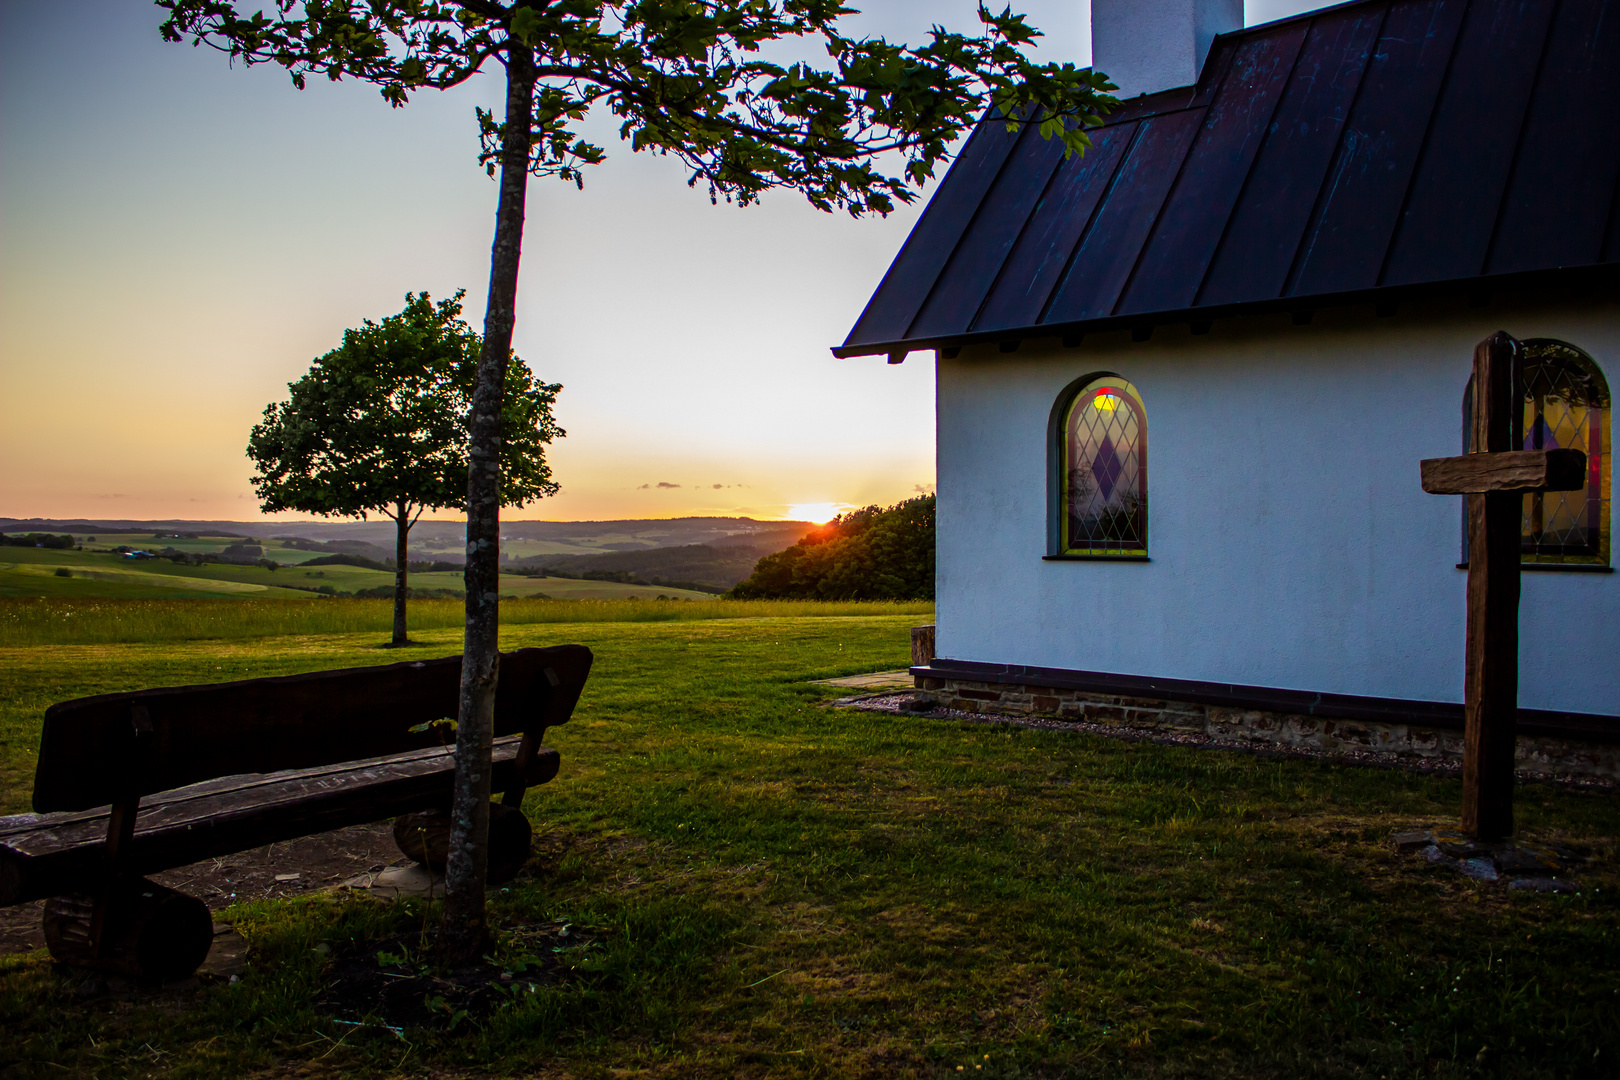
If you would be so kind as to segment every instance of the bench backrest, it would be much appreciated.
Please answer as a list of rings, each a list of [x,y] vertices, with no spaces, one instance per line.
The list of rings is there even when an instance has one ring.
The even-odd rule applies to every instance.
[[[270,678],[93,696],[52,705],[45,714],[33,799],[36,813],[84,810],[224,776],[320,766],[426,748],[455,740],[450,724],[413,732],[409,729],[458,714],[461,657]],[[590,649],[579,645],[519,649],[501,655],[494,724],[497,736],[534,732],[568,721],[593,662]]]

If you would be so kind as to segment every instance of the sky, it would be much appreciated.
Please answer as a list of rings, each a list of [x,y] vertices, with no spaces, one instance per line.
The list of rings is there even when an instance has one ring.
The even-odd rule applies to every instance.
[[[390,109],[369,85],[313,80],[299,93],[278,69],[231,67],[222,54],[159,40],[160,9],[137,0],[0,0],[0,517],[253,519],[259,516],[244,449],[251,426],[348,328],[398,312],[408,290],[441,297],[466,288],[466,319],[480,328],[496,189],[478,165],[475,108],[499,103],[497,76]],[[568,434],[549,451],[561,494],[503,514],[508,519],[582,520],[700,515],[822,518],[843,507],[895,502],[933,488],[933,375],[927,358],[834,360],[827,350],[842,340],[919,214],[921,202],[882,219],[820,213],[791,191],[770,193],[755,207],[713,206],[674,160],[629,152],[605,118],[587,124],[610,158],[587,173],[584,191],[554,180],[531,180],[514,349],[542,379],[564,384],[556,414]],[[972,0],[860,0],[855,31],[917,42],[935,21],[964,32],[977,26]],[[1045,34],[1035,58],[1089,64],[1089,0],[1028,0],[1018,5]],[[1250,25],[1317,6],[1297,0],[1248,0]]]

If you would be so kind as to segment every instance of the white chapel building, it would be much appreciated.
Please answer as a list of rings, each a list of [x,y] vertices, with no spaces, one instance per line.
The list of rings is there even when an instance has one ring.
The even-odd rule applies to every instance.
[[[933,356],[937,367],[937,647],[917,677],[943,702],[971,709],[1198,728],[1224,739],[1434,755],[1460,752],[1466,569],[1462,498],[1424,494],[1418,462],[1463,453],[1474,345],[1500,329],[1524,343],[1522,447],[1583,449],[1589,466],[1584,490],[1524,496],[1519,755],[1529,766],[1620,774],[1620,577],[1612,572],[1611,390],[1620,379],[1620,5],[1610,0],[1361,0],[1244,28],[1241,0],[1092,0],[1094,61],[1121,89],[1089,152],[1068,160],[1036,131],[987,122],[969,140],[837,355]]]

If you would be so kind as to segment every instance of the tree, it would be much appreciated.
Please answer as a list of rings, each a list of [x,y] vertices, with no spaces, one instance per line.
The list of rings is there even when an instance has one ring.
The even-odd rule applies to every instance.
[[[158,0],[169,14],[161,29],[165,39],[214,46],[246,64],[278,63],[301,88],[310,75],[368,80],[396,107],[420,88],[454,88],[494,62],[505,67],[505,114],[478,113],[485,147],[481,161],[499,183],[481,359],[473,409],[467,499],[467,609],[446,914],[439,955],[449,963],[474,959],[485,942],[484,879],[497,644],[499,394],[511,341],[528,174],[546,175],[581,184],[583,166],[603,161],[604,150],[579,136],[577,127],[593,107],[607,107],[632,150],[674,155],[691,170],[688,183],[745,206],[773,187],[798,190],[820,209],[884,213],[913,198],[988,103],[1009,123],[1033,123],[1075,153],[1090,145],[1085,131],[1113,101],[1105,75],[1068,65],[1035,65],[1023,53],[1039,34],[1019,15],[978,9],[985,32],[974,38],[936,28],[920,48],[844,36],[836,20],[855,11],[836,0],[272,0]],[[761,52],[777,42],[802,43],[821,43],[831,63],[772,63]]]
[[[927,495],[907,500],[886,509],[874,505],[842,515],[785,550],[761,558],[750,578],[738,584],[729,595],[738,599],[782,598],[836,600],[933,600],[935,580],[935,496]]]
[[[462,291],[454,296],[434,304],[427,294],[406,294],[406,306],[399,314],[346,331],[341,346],[314,361],[309,372],[290,386],[288,400],[267,406],[262,422],[252,429],[247,451],[259,472],[251,480],[265,512],[292,510],[328,516],[365,516],[374,510],[396,521],[393,646],[407,644],[408,532],[424,511],[458,505],[465,495],[468,466],[468,425],[481,347],[480,337],[460,318]],[[500,454],[500,498],[503,505],[519,505],[556,492],[544,446],[562,434],[551,414],[560,385],[538,383],[524,362],[514,357],[506,367]]]

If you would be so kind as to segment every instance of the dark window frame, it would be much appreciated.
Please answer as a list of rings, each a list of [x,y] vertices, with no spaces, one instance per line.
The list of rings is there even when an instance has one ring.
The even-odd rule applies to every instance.
[[[1130,380],[1114,371],[1094,371],[1068,384],[1055,400],[1049,420],[1047,444],[1048,506],[1047,561],[1149,561],[1149,516],[1146,406],[1140,391]],[[1139,544],[1073,546],[1069,536],[1068,494],[1070,461],[1069,440],[1069,418],[1084,394],[1106,380],[1122,392],[1137,421],[1137,466],[1136,487],[1138,503],[1135,513]]]
[[[1521,566],[1526,569],[1575,572],[1612,571],[1612,396],[1601,366],[1586,351],[1566,341],[1549,338],[1524,339],[1525,366],[1513,374],[1520,398],[1529,395],[1526,369],[1556,363],[1578,372],[1578,378],[1588,383],[1588,409],[1600,413],[1595,421],[1588,419],[1586,445],[1576,447],[1588,454],[1589,477],[1586,514],[1588,541],[1579,551],[1534,540],[1535,522],[1544,520],[1547,493],[1526,493]],[[1462,446],[1464,454],[1472,451],[1473,381],[1470,375],[1462,399]],[[1534,422],[1530,438],[1526,438],[1524,408],[1514,409],[1513,447],[1531,449],[1539,448]],[[1469,564],[1466,499],[1462,509],[1460,570]],[[1532,397],[1536,409],[1544,408],[1539,397]]]

